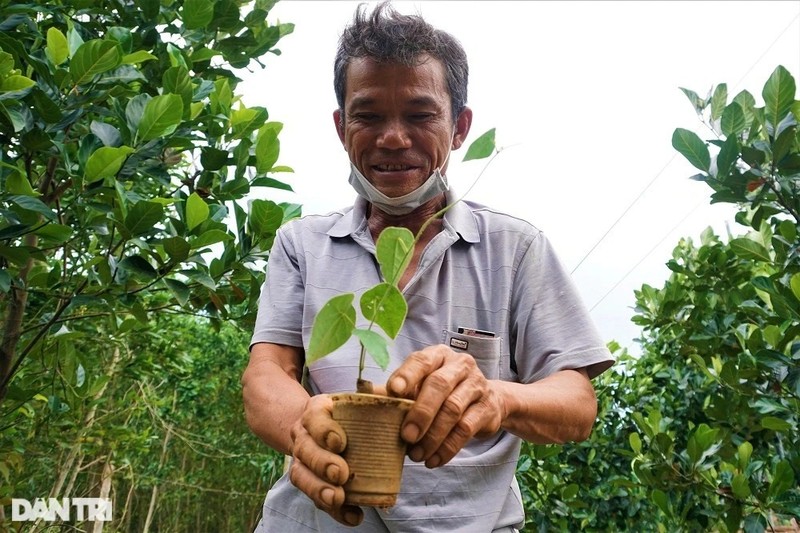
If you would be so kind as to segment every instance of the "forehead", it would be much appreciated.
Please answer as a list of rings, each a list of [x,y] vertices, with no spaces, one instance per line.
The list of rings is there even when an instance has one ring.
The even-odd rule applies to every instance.
[[[444,66],[440,60],[424,55],[412,66],[394,62],[379,62],[370,58],[354,58],[347,67],[345,106],[367,102],[392,100],[406,102],[416,100],[433,100],[443,104],[449,104],[449,92],[447,86]]]

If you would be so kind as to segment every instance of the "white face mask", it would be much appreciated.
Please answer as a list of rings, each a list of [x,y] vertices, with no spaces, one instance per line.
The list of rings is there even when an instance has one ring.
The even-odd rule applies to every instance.
[[[389,215],[400,216],[408,214],[430,200],[447,191],[449,187],[446,177],[441,174],[441,167],[435,169],[429,178],[415,190],[405,195],[393,198],[385,195],[373,186],[351,161],[351,170],[349,182],[360,196]],[[449,151],[445,163],[449,157]]]

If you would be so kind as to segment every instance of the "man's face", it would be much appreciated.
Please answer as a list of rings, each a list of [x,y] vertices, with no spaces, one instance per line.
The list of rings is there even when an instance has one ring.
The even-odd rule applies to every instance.
[[[351,160],[374,186],[388,197],[397,197],[410,193],[421,185],[439,167],[444,174],[448,152],[461,146],[471,124],[471,110],[465,109],[453,123],[444,67],[440,61],[427,57],[418,65],[410,67],[394,63],[379,63],[367,58],[356,58],[348,65],[344,117],[338,109],[333,115],[341,141]]]

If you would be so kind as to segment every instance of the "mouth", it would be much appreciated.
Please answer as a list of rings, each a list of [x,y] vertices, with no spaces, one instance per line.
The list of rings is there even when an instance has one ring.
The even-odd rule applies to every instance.
[[[404,164],[380,164],[371,166],[373,169],[380,172],[402,172],[411,170],[417,167],[412,166]]]

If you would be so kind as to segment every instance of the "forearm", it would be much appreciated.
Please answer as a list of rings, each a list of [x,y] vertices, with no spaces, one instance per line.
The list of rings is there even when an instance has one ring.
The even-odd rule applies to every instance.
[[[597,414],[597,402],[594,390],[584,370],[563,370],[534,383],[527,384],[499,381],[492,381],[492,386],[500,396],[504,411],[501,427],[527,441],[539,444],[560,443],[585,440],[589,436]]]
[[[289,454],[291,445],[290,428],[301,416],[309,396],[298,381],[299,369],[294,363],[287,363],[286,358],[282,360],[275,358],[276,345],[254,345],[250,361],[242,377],[243,396],[246,420],[250,428],[261,440],[274,449],[285,454]],[[277,350],[292,351],[291,347],[278,347]]]

